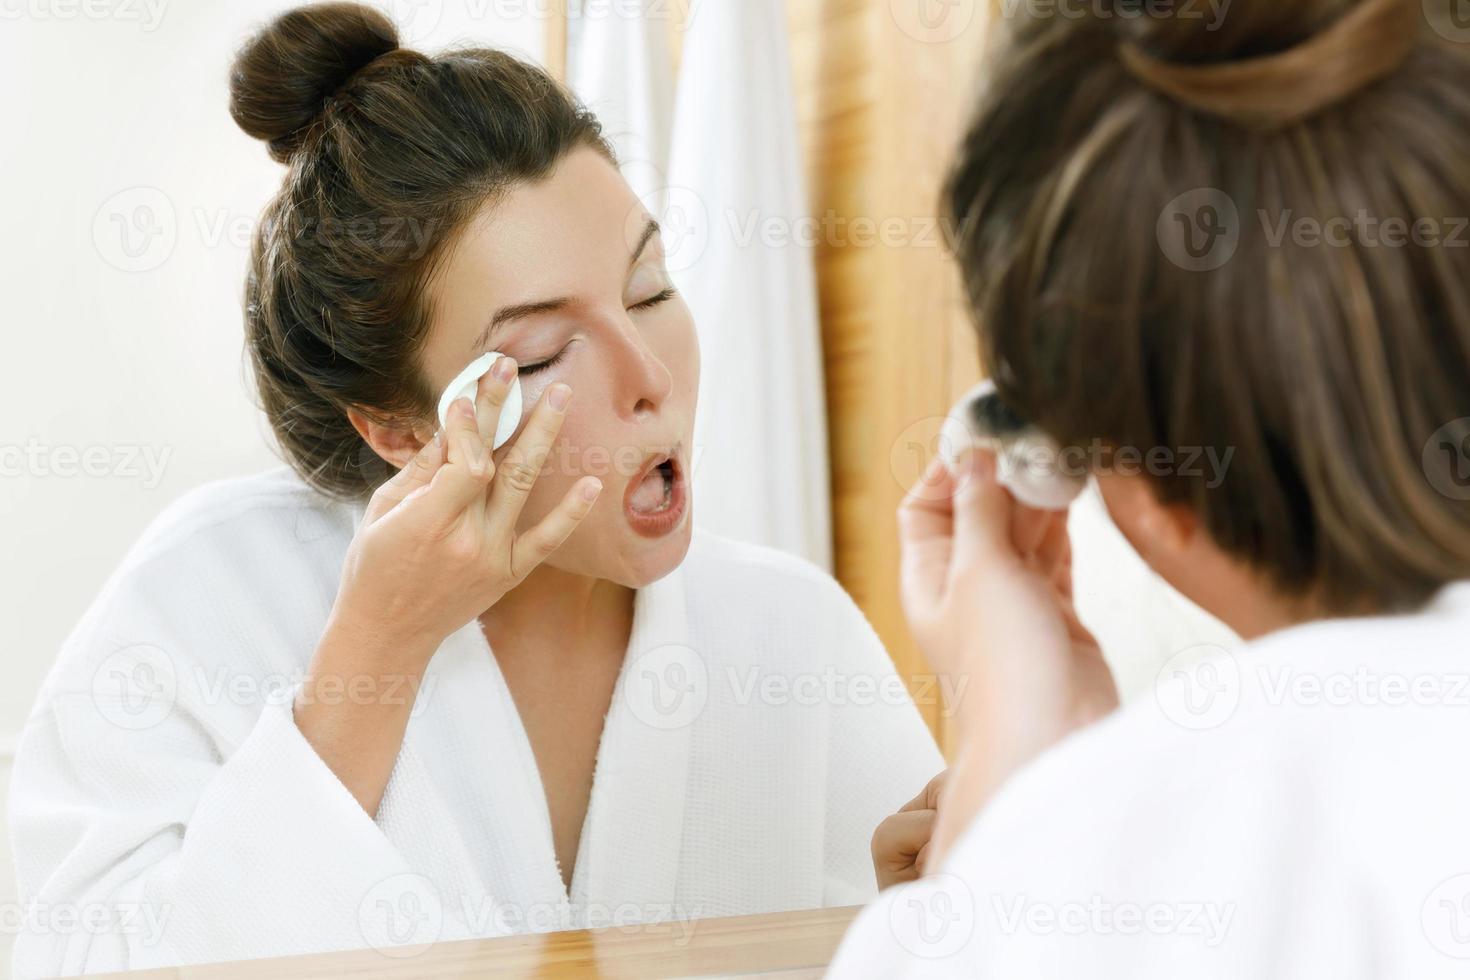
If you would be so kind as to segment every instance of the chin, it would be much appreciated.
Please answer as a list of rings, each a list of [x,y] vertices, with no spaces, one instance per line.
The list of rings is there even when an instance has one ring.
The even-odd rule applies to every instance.
[[[681,565],[690,547],[693,530],[692,514],[686,514],[685,519],[678,528],[659,538],[651,539],[630,533],[624,544],[623,573],[616,577],[620,584],[633,588],[644,587],[668,575]]]

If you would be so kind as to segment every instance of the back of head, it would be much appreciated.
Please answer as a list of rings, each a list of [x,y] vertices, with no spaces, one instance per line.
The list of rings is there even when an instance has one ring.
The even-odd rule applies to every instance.
[[[1233,0],[1214,22],[1203,5],[1091,4],[1088,16],[1013,19],[1000,27],[982,92],[945,190],[946,218],[980,333],[983,355],[1005,399],[1067,445],[1156,452],[1149,476],[1161,501],[1191,506],[1218,545],[1257,568],[1279,589],[1334,610],[1413,607],[1445,582],[1470,575],[1470,235],[1470,45],[1456,44],[1417,0]],[[1232,456],[1222,483],[1205,467],[1183,465],[1201,447]]]
[[[392,22],[372,7],[353,3],[319,3],[292,9],[260,29],[237,54],[231,72],[230,114],[246,133],[265,142],[272,158],[287,165],[281,190],[265,209],[257,229],[245,293],[246,341],[259,398],[287,460],[308,482],[329,496],[363,497],[392,472],[356,432],[346,412],[353,407],[378,422],[402,424],[433,417],[436,397],[423,380],[417,359],[431,322],[424,289],[457,230],[484,205],[517,184],[543,179],[571,151],[583,146],[613,158],[597,120],[544,71],[503,52],[469,47],[431,56],[400,47]]]

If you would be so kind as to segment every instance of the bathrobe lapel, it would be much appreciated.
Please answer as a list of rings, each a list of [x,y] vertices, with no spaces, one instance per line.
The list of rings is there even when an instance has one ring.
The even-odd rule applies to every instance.
[[[476,619],[447,637],[429,665],[379,821],[413,863],[441,870],[441,887],[458,890],[469,916],[484,921],[483,907],[507,907],[510,914],[530,918],[531,928],[575,928],[636,908],[642,918],[664,918],[676,913],[676,887],[685,810],[692,727],[704,707],[708,686],[703,660],[691,648],[683,568],[637,591],[629,644],[605,722],[569,896],[557,866],[545,793],[530,743],[504,678]],[[455,826],[422,826],[410,814],[433,814]],[[365,504],[357,504],[353,519],[359,524]],[[420,744],[441,747],[421,753]]]
[[[639,590],[629,646],[604,725],[595,777],[572,886],[572,898],[584,921],[623,915],[636,905],[640,919],[667,918],[674,910],[684,822],[693,723],[703,708],[708,689],[703,662],[691,648],[683,568]]]

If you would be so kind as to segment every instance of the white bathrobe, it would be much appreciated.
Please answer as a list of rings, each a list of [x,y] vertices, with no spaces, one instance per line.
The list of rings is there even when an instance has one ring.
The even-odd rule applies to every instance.
[[[868,844],[876,823],[916,794],[944,763],[861,611],[832,579],[803,560],[698,532],[681,568],[637,593],[630,645],[607,718],[569,896],[562,884],[533,750],[477,620],[448,636],[426,671],[401,753],[376,820],[363,811],[296,729],[289,704],[322,631],[362,506],[330,503],[284,469],[205,485],[175,502],[143,535],[69,637],[20,740],[10,793],[16,865],[29,920],[15,947],[15,975],[65,974],[375,946],[402,953],[402,945],[499,934],[861,903],[876,891]]]
[[[1470,581],[1449,585],[1415,615],[1321,622],[1280,631],[1231,654],[1222,650],[1194,663],[1184,655],[1164,665],[1155,693],[1058,745],[1008,780],[931,877],[884,891],[851,926],[828,974],[835,978],[1007,978],[1116,978],[1120,980],[1426,980],[1470,977],[1470,590]]]

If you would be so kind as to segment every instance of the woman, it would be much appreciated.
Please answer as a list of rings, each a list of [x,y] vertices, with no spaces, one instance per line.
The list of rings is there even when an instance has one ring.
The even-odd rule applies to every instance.
[[[259,228],[246,293],[246,336],[262,404],[291,468],[203,487],[171,506],[137,544],[66,644],[22,740],[11,790],[19,879],[30,903],[101,910],[98,930],[28,929],[16,943],[17,975],[70,973],[818,906],[862,900],[875,891],[872,831],[942,767],[938,751],[870,626],[840,587],[806,562],[692,531],[689,485],[699,355],[689,313],[666,274],[657,228],[618,173],[595,120],[542,72],[497,51],[463,50],[432,58],[398,47],[392,25],[368,7],[325,3],[284,14],[242,49],[231,75],[233,118],[289,169]],[[436,395],[482,350],[508,355],[452,413],[440,431]],[[517,371],[528,410],[515,439],[492,454],[487,448]]]
[[[903,507],[906,612],[932,662],[971,675],[973,696],[959,712],[962,746],[939,806],[934,875],[884,894],[857,920],[832,966],[832,977],[1460,977],[1470,951],[1470,784],[1463,778],[1470,684],[1470,255],[1462,232],[1470,207],[1470,54],[1439,7],[1414,0],[1236,0],[1216,31],[1189,17],[1137,17],[1107,5],[1086,18],[1020,19],[1006,24],[946,190],[946,205],[985,355],[1004,399],[1067,447],[1104,446],[1095,481],[1115,523],[1153,570],[1248,640],[1240,653],[1183,651],[1161,669],[1157,693],[1121,709],[1096,645],[1071,613],[1065,531],[1059,520],[1024,510],[996,483],[994,458],[976,454],[954,477],[938,465]],[[1139,467],[1140,452],[1232,449],[1232,464],[1216,490],[1198,470]]]

